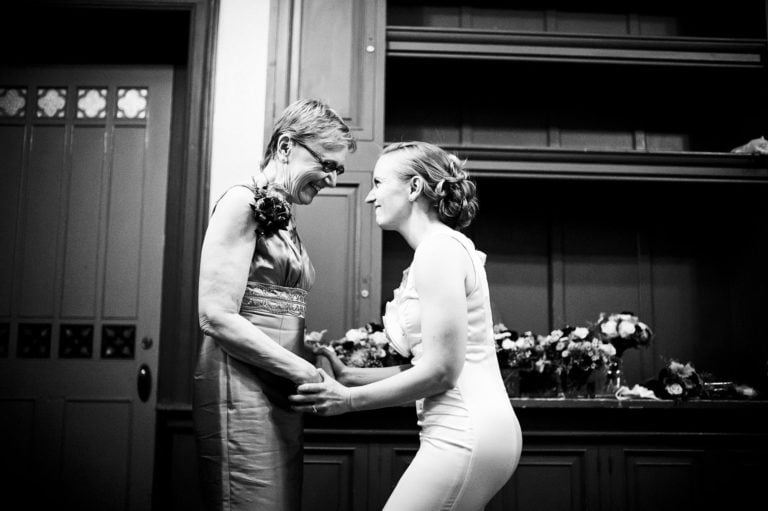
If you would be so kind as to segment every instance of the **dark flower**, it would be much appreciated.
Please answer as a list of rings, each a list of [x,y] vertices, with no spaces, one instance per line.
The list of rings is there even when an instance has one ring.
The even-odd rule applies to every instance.
[[[254,188],[254,201],[250,206],[253,212],[253,216],[257,223],[257,227],[256,231],[259,236],[268,236],[273,234],[282,229],[286,229],[289,224],[291,217],[290,207],[287,202],[274,192],[266,188]]]

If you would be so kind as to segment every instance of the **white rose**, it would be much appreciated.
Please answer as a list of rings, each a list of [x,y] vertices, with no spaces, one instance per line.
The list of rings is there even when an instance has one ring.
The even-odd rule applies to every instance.
[[[351,329],[346,332],[345,337],[348,341],[358,342],[366,338],[367,338],[367,332],[363,327],[358,329]]]
[[[616,355],[616,350],[613,344],[607,343],[602,343],[599,347],[600,350],[608,356],[612,356],[611,357]]]
[[[310,343],[317,343],[321,341],[323,337],[327,330],[325,329],[319,332],[317,331],[313,331],[305,335],[305,342]]]
[[[608,337],[615,337],[617,333],[617,326],[616,322],[612,320],[609,320],[601,325],[601,332]]]
[[[676,383],[672,383],[672,384],[666,386],[666,390],[668,394],[674,396],[678,396],[682,394],[683,390],[682,386],[680,384]]]
[[[510,350],[514,348],[515,344],[511,339],[505,339],[501,344],[502,349],[506,350]]]
[[[629,337],[636,332],[636,328],[634,324],[627,321],[622,321],[618,326],[618,332],[620,337],[625,338]]]
[[[381,347],[385,346],[388,342],[388,340],[385,333],[381,331],[377,331],[370,335],[371,340],[377,347]]]
[[[588,329],[584,327],[577,327],[573,332],[575,336],[581,339],[582,339],[586,338],[589,333]]]

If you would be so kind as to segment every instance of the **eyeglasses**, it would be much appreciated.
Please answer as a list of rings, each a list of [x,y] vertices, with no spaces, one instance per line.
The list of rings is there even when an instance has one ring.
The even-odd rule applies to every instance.
[[[319,154],[303,143],[298,140],[294,139],[293,141],[297,144],[304,148],[322,167],[324,172],[328,173],[335,172],[338,176],[342,175],[345,171],[345,167],[342,165],[334,161],[321,158]]]

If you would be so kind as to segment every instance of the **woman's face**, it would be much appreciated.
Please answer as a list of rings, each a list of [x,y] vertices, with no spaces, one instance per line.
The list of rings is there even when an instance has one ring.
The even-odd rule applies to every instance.
[[[312,202],[321,189],[335,186],[338,175],[343,172],[345,160],[348,153],[346,148],[335,151],[324,150],[319,143],[305,144],[294,140],[290,156],[290,162],[287,171],[285,186],[295,203],[305,205]]]
[[[383,230],[396,230],[410,215],[412,203],[408,200],[410,189],[408,180],[404,180],[397,171],[403,164],[403,157],[401,153],[396,152],[381,156],[376,163],[373,174],[373,184],[372,189],[366,198],[366,203],[373,203],[376,222]]]

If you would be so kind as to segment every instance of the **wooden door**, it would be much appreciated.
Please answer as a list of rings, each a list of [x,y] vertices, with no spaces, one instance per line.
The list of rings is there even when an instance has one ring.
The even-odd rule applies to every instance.
[[[270,135],[273,123],[287,105],[299,98],[317,98],[328,102],[350,126],[358,142],[358,150],[348,158],[346,167],[351,170],[370,171],[383,145],[384,105],[385,24],[386,8],[384,0],[293,0],[272,3],[272,30],[275,35],[270,59],[276,62],[275,67],[270,69],[268,99],[266,137]]]
[[[306,322],[308,330],[327,330],[326,339],[339,339],[348,329],[363,326],[366,322],[380,322],[379,297],[380,263],[372,254],[380,254],[380,232],[374,218],[371,206],[363,201],[371,188],[370,174],[365,172],[348,172],[341,177],[336,187],[323,189],[310,206],[294,208],[299,232],[316,269],[316,282],[308,296]]]
[[[59,508],[129,510],[150,509],[154,444],[155,406],[169,138],[172,72],[170,68],[51,67],[35,69],[0,70],[0,285],[0,443],[3,455],[0,485],[4,498],[16,499],[31,507],[46,505]]]

